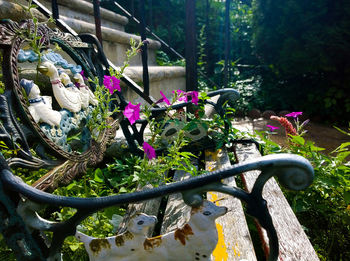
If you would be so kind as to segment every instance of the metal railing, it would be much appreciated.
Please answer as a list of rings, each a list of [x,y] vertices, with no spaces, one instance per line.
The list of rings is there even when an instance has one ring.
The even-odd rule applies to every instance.
[[[56,25],[61,31],[69,33],[75,36],[79,36],[76,32],[59,17],[59,10],[58,6],[57,1],[52,1],[52,12],[48,9],[42,4],[37,0],[32,0],[33,4],[37,5],[37,9],[44,15],[48,18],[52,16],[55,20]],[[124,74],[121,80],[137,94],[141,96],[144,100],[150,104],[155,104],[156,100],[150,95],[149,96],[149,91],[146,91],[134,82],[131,78]],[[99,32],[101,33],[101,26],[100,19],[99,15],[95,20],[95,23],[97,19],[97,27],[100,27],[100,29],[96,29],[97,33],[97,39],[98,37],[101,44],[102,42],[102,35],[98,36]],[[111,61],[107,59],[108,64],[114,69],[118,69]],[[97,9],[99,9],[99,3],[95,3],[98,5],[96,8],[96,13],[100,14]],[[153,106],[158,107],[157,104]],[[101,47],[102,49],[102,44]]]
[[[185,57],[178,52],[161,38],[152,31],[149,27],[145,26],[145,28],[146,32],[162,44],[160,45],[165,48],[167,50],[172,53],[177,57],[181,59],[186,61]],[[135,16],[132,11],[132,14],[125,9],[125,8],[115,1],[113,1],[113,3],[116,7],[122,11],[122,13],[130,19],[137,24],[141,23]],[[198,70],[196,73],[198,72],[201,76],[201,77],[205,78],[207,82],[212,86],[210,87],[218,87],[220,86],[211,79],[204,73],[202,71]],[[191,33],[194,35],[195,31]],[[194,66],[196,66],[196,63],[194,63]],[[187,68],[188,64],[186,64]],[[192,71],[194,71],[193,68]]]

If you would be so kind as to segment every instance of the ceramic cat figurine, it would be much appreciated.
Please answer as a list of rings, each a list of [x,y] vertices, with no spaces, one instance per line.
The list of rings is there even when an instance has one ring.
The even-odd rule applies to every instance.
[[[133,216],[128,223],[127,227],[127,231],[121,234],[103,239],[91,237],[77,231],[75,236],[79,241],[83,242],[86,250],[89,256],[90,261],[96,261],[101,260],[105,261],[120,260],[132,260],[127,258],[131,255],[140,247],[146,239],[146,235],[148,228],[155,225],[158,219],[154,216],[150,216],[142,213]]]
[[[91,261],[133,261],[137,260],[150,261],[175,261],[210,260],[210,257],[218,242],[218,235],[215,222],[215,219],[227,213],[227,208],[222,206],[218,206],[209,201],[205,200],[202,206],[197,208],[193,207],[191,211],[191,216],[188,222],[184,226],[166,234],[151,238],[147,238],[143,232],[148,226],[156,222],[148,216],[142,213],[129,222],[128,231],[123,234],[103,239],[95,239],[87,236],[77,231],[76,237],[83,242],[88,253]]]

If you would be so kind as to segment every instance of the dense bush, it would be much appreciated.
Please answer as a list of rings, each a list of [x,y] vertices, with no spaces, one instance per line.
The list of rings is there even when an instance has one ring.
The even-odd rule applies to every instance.
[[[256,53],[263,65],[263,79],[261,95],[265,96],[265,102],[278,109],[283,103],[285,108],[303,110],[324,120],[345,122],[349,120],[350,104],[350,99],[347,94],[350,82],[350,38],[349,34],[350,26],[350,5],[348,1],[319,0],[315,1],[292,0],[288,1],[269,1],[255,0],[253,4],[254,9],[253,24],[253,41]],[[269,96],[274,93],[279,95],[277,100],[275,95]]]

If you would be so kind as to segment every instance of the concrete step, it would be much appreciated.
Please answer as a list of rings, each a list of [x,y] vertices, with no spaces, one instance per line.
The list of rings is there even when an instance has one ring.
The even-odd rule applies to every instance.
[[[107,56],[114,64],[118,66],[122,65],[125,59],[125,55],[126,51],[129,47],[130,38],[140,41],[141,40],[140,36],[133,34],[126,33],[124,27],[130,21],[125,17],[120,15],[106,9],[100,7],[102,37],[104,50]],[[95,23],[93,11],[93,5],[91,2],[79,0],[58,0],[60,17],[63,20],[78,33],[90,33],[95,34]],[[156,64],[156,52],[161,46],[159,42],[148,38],[149,43],[148,48],[148,62],[151,66]],[[141,65],[141,55],[139,54],[130,61],[130,65]],[[51,9],[51,1],[41,1],[47,8]]]
[[[59,13],[60,17],[62,16],[81,21],[90,23],[94,23],[94,14],[92,1],[72,0],[57,0],[59,7]],[[115,29],[121,31],[125,31],[124,27],[129,21],[127,17],[117,14],[104,8],[100,8],[101,24],[104,27]],[[39,2],[45,5],[51,11],[51,1],[42,0]]]
[[[172,97],[172,91],[178,89],[185,90],[186,86],[185,73],[185,68],[180,66],[149,66],[148,69],[149,73],[150,87],[150,95],[157,100],[161,98],[160,91],[161,91],[168,97]],[[123,72],[142,87],[143,70],[142,66],[130,66]],[[122,90],[125,97],[134,104],[140,103],[144,104],[143,99],[138,97],[136,94],[124,85],[122,83]]]

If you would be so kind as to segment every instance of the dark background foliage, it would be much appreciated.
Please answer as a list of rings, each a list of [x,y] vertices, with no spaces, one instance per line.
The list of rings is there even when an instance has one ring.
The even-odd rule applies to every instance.
[[[255,0],[253,6],[253,43],[255,52],[264,69],[262,74],[264,79],[261,88],[261,93],[266,98],[265,102],[276,108],[284,105],[289,110],[303,110],[323,121],[337,121],[345,122],[349,120],[350,106],[349,88],[350,80],[350,2],[345,0],[336,1],[328,0],[304,1],[300,0],[286,1],[271,1]],[[280,101],[275,100],[275,95],[269,97],[269,93],[276,93],[277,91]]]

